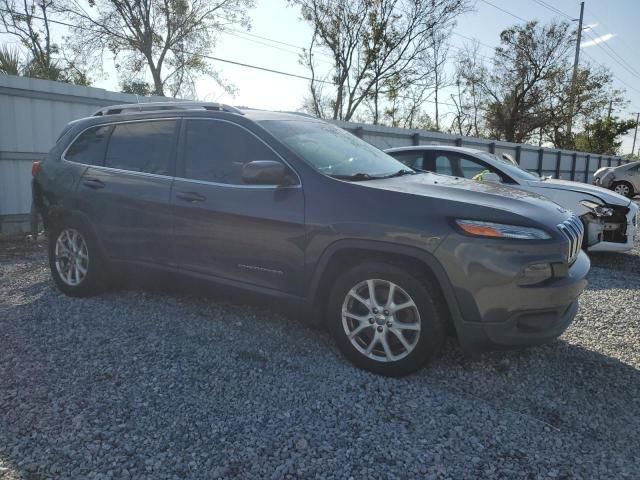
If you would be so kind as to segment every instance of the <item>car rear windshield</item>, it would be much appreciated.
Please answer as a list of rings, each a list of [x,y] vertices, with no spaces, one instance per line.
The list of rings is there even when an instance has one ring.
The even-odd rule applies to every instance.
[[[360,174],[373,178],[388,176],[407,169],[405,165],[378,149],[342,129],[328,123],[317,121],[293,120],[264,120],[259,123],[263,127],[315,169],[329,176],[345,177],[356,176]]]

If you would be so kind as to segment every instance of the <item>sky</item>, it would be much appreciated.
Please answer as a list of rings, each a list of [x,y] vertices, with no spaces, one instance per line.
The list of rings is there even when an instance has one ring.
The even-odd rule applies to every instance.
[[[256,0],[256,6],[250,13],[252,20],[249,32],[237,30],[222,34],[217,44],[210,54],[217,57],[308,77],[308,70],[298,62],[301,48],[308,46],[312,31],[300,18],[299,9],[288,6],[286,0]],[[597,63],[609,67],[615,78],[615,86],[626,90],[626,96],[630,101],[629,107],[615,114],[631,119],[630,112],[640,112],[640,58],[635,49],[640,43],[640,0],[585,0],[584,24],[593,26],[583,36],[583,47],[581,51],[581,62]],[[481,42],[481,55],[491,56],[493,47],[498,45],[500,32],[507,27],[524,20],[537,19],[544,22],[554,19],[567,19],[563,14],[575,19],[579,16],[580,2],[572,0],[477,0],[474,10],[459,17],[450,39],[452,55],[472,38]],[[235,87],[236,93],[230,96],[211,79],[203,78],[197,84],[198,99],[271,110],[299,110],[308,94],[308,81],[221,62],[212,61],[212,65],[224,79]],[[119,81],[109,58],[105,58],[105,78],[94,78],[94,86],[119,91]],[[441,124],[448,125],[451,120],[450,108],[441,104]],[[630,152],[633,139],[633,131],[624,138],[623,153]],[[440,96],[443,102],[451,103],[448,97],[452,91],[444,91]],[[434,104],[429,102],[424,109],[433,117]],[[330,59],[326,57],[326,67],[330,68]]]

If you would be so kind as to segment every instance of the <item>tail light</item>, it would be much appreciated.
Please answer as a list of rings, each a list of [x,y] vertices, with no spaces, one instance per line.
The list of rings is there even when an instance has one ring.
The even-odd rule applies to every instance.
[[[40,161],[34,161],[32,164],[32,168],[31,172],[33,177],[35,177],[39,171],[40,167]]]

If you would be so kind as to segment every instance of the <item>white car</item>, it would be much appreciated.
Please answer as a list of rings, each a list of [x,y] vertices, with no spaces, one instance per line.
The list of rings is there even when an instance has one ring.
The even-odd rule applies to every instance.
[[[563,207],[573,211],[581,218],[585,228],[585,242],[583,247],[589,251],[626,251],[633,248],[635,238],[638,208],[630,199],[606,189],[583,183],[541,177],[495,155],[479,150],[468,148],[431,145],[386,149],[387,153],[411,168],[453,176],[474,179],[480,181],[502,183],[511,187],[543,195]]]
[[[632,162],[615,167],[603,167],[597,170],[593,176],[593,184],[605,188],[610,189],[621,195],[631,198],[638,193],[640,193],[640,162]]]

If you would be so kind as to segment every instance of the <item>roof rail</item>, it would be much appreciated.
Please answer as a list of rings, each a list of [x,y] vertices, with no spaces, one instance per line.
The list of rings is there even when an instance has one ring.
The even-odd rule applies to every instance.
[[[95,112],[92,116],[102,116],[118,114],[130,114],[143,112],[147,112],[171,110],[192,110],[201,109],[213,111],[220,111],[244,115],[241,110],[231,106],[223,104],[211,102],[205,102],[177,101],[175,102],[159,102],[137,103],[114,105],[105,107]]]

